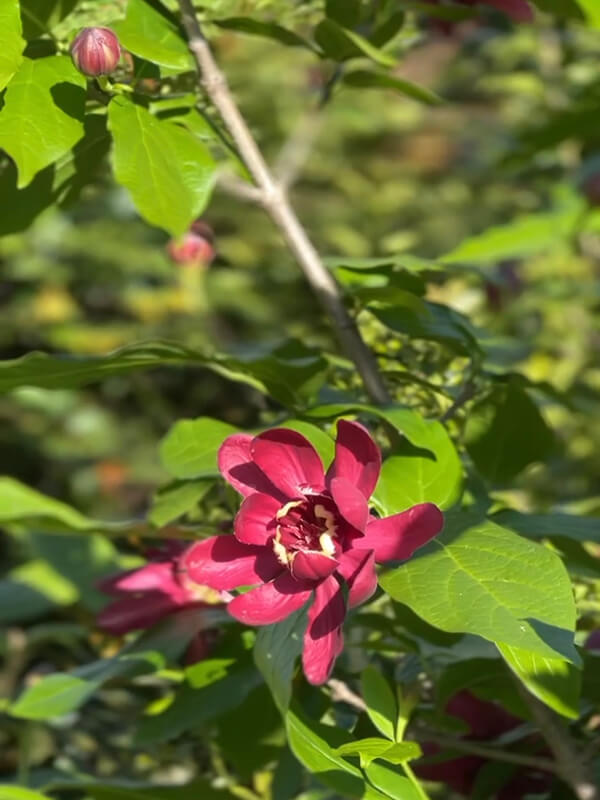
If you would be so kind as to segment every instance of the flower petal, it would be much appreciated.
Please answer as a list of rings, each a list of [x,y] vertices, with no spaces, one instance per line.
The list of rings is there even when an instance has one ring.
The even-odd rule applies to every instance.
[[[281,507],[281,503],[269,495],[257,492],[245,498],[235,519],[234,528],[236,537],[240,542],[257,545],[265,545],[270,537],[275,534],[277,522],[276,517],[277,512]]]
[[[264,625],[276,623],[284,619],[307,602],[312,592],[312,587],[305,582],[296,580],[286,571],[274,580],[236,597],[228,604],[227,609],[234,618],[248,625]]]
[[[366,602],[373,594],[377,587],[377,576],[375,572],[375,561],[373,551],[359,550],[349,550],[341,556],[338,573],[342,575],[349,587],[348,603],[351,608]]]
[[[155,591],[151,591],[138,595],[125,596],[111,603],[99,613],[97,619],[99,627],[116,635],[122,635],[131,631],[149,627],[171,613],[179,607],[168,595]]]
[[[329,488],[334,501],[342,517],[353,527],[359,532],[363,533],[366,527],[369,516],[368,502],[364,494],[351,483],[347,480],[343,478],[335,478],[330,481]]]
[[[303,668],[307,680],[315,686],[324,683],[331,673],[337,657],[343,649],[343,639],[342,626],[346,611],[343,593],[340,584],[334,576],[330,576],[316,587],[315,598],[309,610],[309,623],[305,634],[302,658]]]
[[[380,519],[373,518],[367,525],[365,536],[355,540],[354,547],[362,549],[370,549],[374,550],[376,561],[380,563],[392,560],[404,560],[409,558],[415,550],[425,544],[442,530],[444,522],[443,514],[434,504],[424,503],[412,507],[404,512]]]
[[[262,433],[253,440],[251,450],[254,461],[274,485],[289,498],[297,498],[307,489],[318,492],[324,489],[324,470],[320,457],[310,442],[301,434],[290,429],[275,428]]]
[[[381,465],[381,452],[369,433],[360,423],[343,420],[339,420],[337,426],[335,457],[327,473],[327,482],[328,488],[333,478],[344,478],[356,487],[368,499],[375,488],[379,476]]]
[[[225,439],[219,450],[218,457],[218,467],[224,478],[241,494],[246,497],[256,492],[273,495],[284,502],[286,498],[276,489],[268,478],[254,462],[251,453],[251,446],[254,439],[252,435],[240,433],[231,435]]]
[[[174,575],[174,566],[172,561],[156,563],[149,563],[141,567],[119,573],[100,580],[97,585],[99,590],[108,594],[146,591],[155,589],[161,592],[168,593],[180,590]]]
[[[534,20],[534,16],[532,8],[526,0],[488,0],[488,4],[502,11],[510,17],[515,22],[529,23]]]
[[[279,573],[282,569],[273,552],[268,548],[248,545],[241,543],[232,535],[226,535],[209,538],[194,544],[181,559],[180,563],[191,579],[197,583],[219,590],[228,590],[243,585],[250,585],[269,581]]]
[[[322,580],[333,573],[337,568],[339,563],[337,559],[317,551],[298,551],[294,554],[290,569],[295,579],[313,581]]]

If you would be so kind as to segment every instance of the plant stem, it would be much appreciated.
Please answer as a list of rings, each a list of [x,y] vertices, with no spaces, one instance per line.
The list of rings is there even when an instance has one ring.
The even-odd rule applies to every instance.
[[[533,717],[556,760],[556,772],[571,789],[577,800],[600,800],[600,789],[596,784],[588,766],[581,754],[581,746],[573,740],[567,726],[559,716],[529,692],[522,684],[518,683],[519,692],[529,708]]]
[[[286,191],[274,178],[261,152],[235,102],[229,89],[225,76],[217,64],[201,29],[192,0],[179,0],[183,25],[187,34],[189,47],[196,61],[202,86],[218,111],[260,193],[260,203],[280,231],[291,252],[330,319],[345,353],[354,363],[372,400],[383,405],[392,401],[381,376],[375,357],[363,340],[354,321],[344,305],[339,287],[327,269],[290,204]]]
[[[428,795],[422,786],[421,783],[416,776],[407,762],[402,764],[402,767],[408,779],[409,779],[418,795],[421,800],[430,800]]]

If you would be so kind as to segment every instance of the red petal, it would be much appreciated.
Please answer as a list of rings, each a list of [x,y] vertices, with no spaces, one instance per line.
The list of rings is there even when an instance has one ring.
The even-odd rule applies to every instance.
[[[180,562],[190,578],[197,583],[219,590],[228,590],[243,585],[250,585],[269,581],[283,569],[269,548],[248,545],[241,543],[232,535],[225,535],[210,538],[193,545],[182,558]]]
[[[175,580],[173,562],[165,562],[149,563],[141,567],[120,573],[102,580],[97,583],[99,590],[107,593],[138,592],[155,589],[165,593],[180,589]]]
[[[375,554],[375,559],[379,564],[392,560],[404,560],[410,558],[414,551],[428,542],[442,530],[444,522],[443,514],[434,504],[425,503],[414,506],[407,510],[395,515],[380,519],[372,519],[367,526],[365,536],[355,540],[354,547],[362,549],[372,549]]]
[[[336,559],[321,552],[313,551],[299,551],[294,555],[291,567],[291,571],[295,579],[311,581],[322,580],[333,573],[337,568],[339,563]]]
[[[236,517],[234,525],[236,538],[242,543],[258,545],[265,545],[269,538],[276,533],[276,513],[281,507],[281,503],[272,497],[258,492],[245,498]]]
[[[233,599],[228,605],[227,609],[235,619],[248,625],[264,625],[276,623],[284,619],[307,602],[311,594],[312,588],[304,582],[297,581],[286,571],[271,582],[258,587]]]
[[[166,595],[153,591],[137,596],[124,597],[108,605],[98,616],[97,620],[100,627],[116,635],[121,635],[131,631],[149,627],[180,607]]]
[[[348,601],[351,608],[366,602],[373,594],[377,587],[377,576],[375,572],[375,563],[373,551],[357,550],[348,550],[341,558],[338,573],[342,575],[349,587]]]
[[[585,649],[595,651],[600,650],[600,629],[597,629],[589,634],[585,641],[584,645]]]
[[[304,638],[304,643],[302,659],[305,676],[310,683],[317,685],[324,683],[329,677],[337,657],[343,649],[343,639],[342,626],[346,611],[343,593],[340,585],[334,576],[330,576],[316,587],[315,599],[309,610],[309,623]]]
[[[275,428],[264,432],[254,439],[252,445],[252,455],[255,462],[274,485],[289,498],[298,498],[307,488],[318,492],[324,489],[324,470],[320,457],[310,442],[301,434],[290,429]]]
[[[284,502],[287,498],[279,492],[267,477],[255,463],[251,454],[251,447],[254,437],[248,434],[239,433],[231,435],[225,439],[218,452],[218,464],[220,472],[229,483],[241,494],[246,497],[256,492],[272,495]]]
[[[330,491],[340,513],[344,519],[358,531],[362,533],[366,527],[369,516],[368,504],[364,494],[351,483],[347,480],[343,478],[334,478],[329,485]]]
[[[360,423],[343,420],[338,420],[337,431],[335,457],[327,473],[327,481],[328,487],[334,478],[344,478],[360,490],[367,499],[371,496],[379,476],[381,465],[381,452],[367,430]]]

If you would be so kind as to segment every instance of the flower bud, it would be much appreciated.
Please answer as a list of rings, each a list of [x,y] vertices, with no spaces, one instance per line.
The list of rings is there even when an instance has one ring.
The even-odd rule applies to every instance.
[[[172,261],[183,266],[208,266],[214,259],[216,254],[212,242],[212,231],[209,226],[201,221],[196,221],[182,238],[171,240],[167,246],[167,251]]]
[[[89,27],[83,29],[72,42],[71,49],[71,54],[74,64],[81,73],[90,77],[97,77],[107,75],[114,71],[120,59],[121,50],[118,38],[112,30],[102,27]]]

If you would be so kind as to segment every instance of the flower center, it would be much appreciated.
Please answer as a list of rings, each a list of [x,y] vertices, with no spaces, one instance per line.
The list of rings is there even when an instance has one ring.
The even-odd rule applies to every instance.
[[[280,508],[276,515],[277,525],[273,545],[275,554],[282,565],[290,567],[296,554],[300,552],[318,553],[333,558],[340,552],[339,525],[336,506],[331,498],[323,493],[318,495],[306,495],[303,499],[289,502]]]

